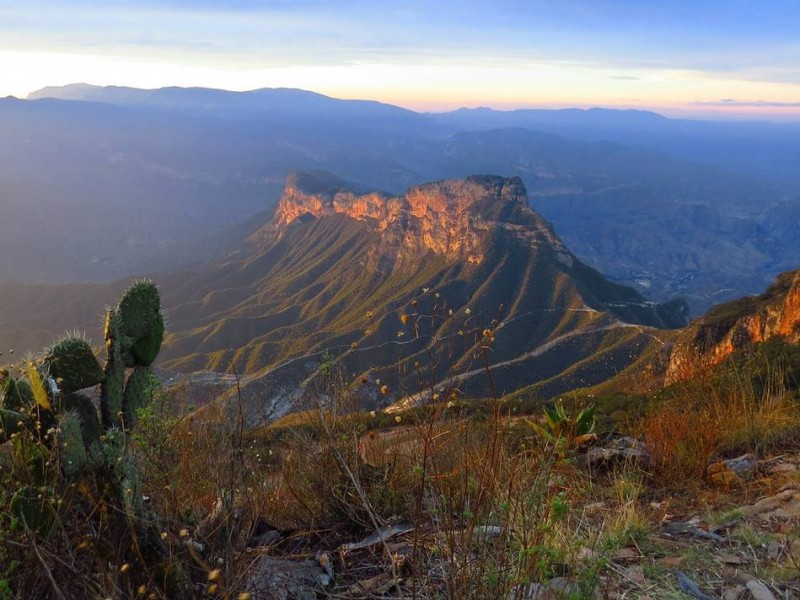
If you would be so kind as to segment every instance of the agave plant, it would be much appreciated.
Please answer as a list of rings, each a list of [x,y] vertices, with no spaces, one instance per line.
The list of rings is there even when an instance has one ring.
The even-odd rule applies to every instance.
[[[556,447],[563,454],[569,452],[593,435],[595,427],[595,404],[583,408],[576,416],[568,415],[560,398],[552,407],[545,406],[543,412],[543,424],[532,420],[527,421],[534,431]]]

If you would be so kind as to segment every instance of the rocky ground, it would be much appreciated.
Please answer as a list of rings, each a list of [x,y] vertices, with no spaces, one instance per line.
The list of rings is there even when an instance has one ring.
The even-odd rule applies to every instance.
[[[800,598],[800,453],[792,451],[760,460],[751,455],[710,465],[706,482],[687,481],[683,493],[680,485],[670,486],[671,492],[647,486],[632,498],[627,508],[611,497],[609,473],[592,475],[594,492],[584,505],[570,507],[585,531],[595,527],[599,530],[629,508],[640,521],[640,533],[612,543],[598,535],[596,544],[580,542],[559,576],[543,581],[517,583],[504,593],[507,600],[553,600],[561,598],[678,599],[770,600]],[[509,543],[509,536],[498,526],[481,526],[448,532],[432,525],[417,530],[407,521],[380,525],[374,533],[362,539],[345,541],[333,531],[281,532],[263,524],[252,538],[245,560],[249,562],[247,588],[253,599],[371,598],[448,598],[446,570],[459,567],[446,553],[455,538],[471,548],[467,559],[484,560]],[[485,592],[471,596],[467,590],[466,597],[499,597]],[[411,566],[425,564],[425,574]]]

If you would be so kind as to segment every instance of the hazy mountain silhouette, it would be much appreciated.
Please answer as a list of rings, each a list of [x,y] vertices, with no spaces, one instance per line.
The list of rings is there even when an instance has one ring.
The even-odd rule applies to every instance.
[[[268,89],[237,93],[199,88],[144,90],[76,85],[46,89],[31,95],[35,100],[0,99],[0,199],[13,217],[0,221],[0,253],[15,258],[0,265],[0,279],[49,282],[102,281],[144,271],[173,269],[225,255],[254,215],[273,210],[287,173],[296,169],[325,169],[370,188],[396,193],[427,180],[489,172],[520,176],[530,191],[533,206],[548,218],[577,255],[600,270],[658,300],[684,294],[698,313],[714,302],[761,290],[775,274],[800,262],[798,189],[779,171],[798,156],[800,144],[791,127],[779,128],[766,124],[727,124],[679,121],[640,111],[583,110],[502,112],[483,109],[426,115],[379,103],[334,99],[302,90]],[[706,162],[735,167],[737,172],[686,161],[686,155]],[[750,157],[750,167],[729,158],[735,154]],[[763,165],[775,166],[772,178]]]

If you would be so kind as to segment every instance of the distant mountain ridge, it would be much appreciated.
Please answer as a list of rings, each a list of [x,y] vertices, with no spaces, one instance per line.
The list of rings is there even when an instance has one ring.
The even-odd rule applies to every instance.
[[[14,217],[0,221],[0,255],[15,257],[0,263],[0,279],[50,283],[105,281],[150,270],[172,270],[223,256],[236,244],[242,225],[257,214],[274,210],[289,172],[323,169],[395,197],[411,186],[439,178],[458,179],[477,173],[496,173],[524,180],[533,207],[550,222],[575,255],[615,280],[632,286],[656,302],[683,295],[698,314],[713,303],[761,291],[776,274],[800,263],[800,179],[795,183],[800,144],[796,126],[746,123],[721,124],[669,119],[645,112],[592,109],[497,111],[486,109],[422,114],[376,102],[336,99],[306,91],[286,89],[231,92],[199,88],[136,89],[79,85],[47,89],[32,95],[33,100],[0,99],[0,200]]]
[[[417,113],[400,107],[371,100],[343,100],[310,91],[292,88],[264,88],[240,92],[200,87],[169,87],[146,89],[118,86],[99,86],[80,83],[63,86],[44,87],[27,95],[28,100],[54,99],[139,107],[154,107],[177,110],[198,110],[227,115],[239,115],[275,111],[283,113],[301,113],[311,111],[315,113],[344,114],[358,113],[365,116],[418,117]]]

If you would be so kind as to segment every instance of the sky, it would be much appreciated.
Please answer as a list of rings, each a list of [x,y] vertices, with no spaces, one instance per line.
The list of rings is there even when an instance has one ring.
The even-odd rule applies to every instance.
[[[0,0],[0,94],[22,97],[41,87],[79,82],[149,88],[178,85],[244,90],[266,87],[296,87],[343,98],[375,99],[418,110],[446,110],[461,107],[489,106],[500,109],[532,107],[611,107],[653,109],[668,115],[709,118],[760,118],[800,121],[800,0],[429,0],[226,0]]]

